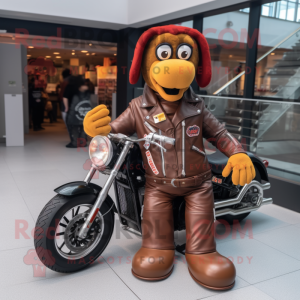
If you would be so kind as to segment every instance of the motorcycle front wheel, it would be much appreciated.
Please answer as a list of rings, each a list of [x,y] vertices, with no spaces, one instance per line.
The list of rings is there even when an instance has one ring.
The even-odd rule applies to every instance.
[[[43,264],[47,267],[55,271],[64,273],[75,272],[80,270],[88,266],[96,260],[102,254],[110,240],[114,229],[114,214],[113,207],[105,200],[98,213],[93,224],[90,229],[86,238],[82,240],[77,239],[76,233],[79,231],[93,205],[96,201],[97,195],[91,194],[84,194],[71,197],[67,197],[62,195],[57,195],[48,202],[37,219],[34,236],[34,243],[37,255]]]

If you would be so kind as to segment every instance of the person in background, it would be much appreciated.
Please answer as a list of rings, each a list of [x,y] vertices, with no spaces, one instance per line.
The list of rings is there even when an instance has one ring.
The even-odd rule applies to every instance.
[[[83,120],[87,112],[91,109],[89,88],[85,83],[84,79],[80,76],[72,76],[69,78],[69,82],[64,91],[63,100],[65,108],[65,112],[67,113],[66,122],[70,136],[71,142],[65,146],[68,148],[86,147],[86,135],[83,129]]]
[[[35,78],[31,78],[29,86],[29,100],[30,106],[32,110],[32,117],[33,129],[34,131],[38,131],[44,129],[41,125],[42,123],[42,115],[44,112],[44,106],[42,100],[42,93],[43,89],[40,85],[35,83],[37,82]]]
[[[64,105],[63,101],[63,97],[65,89],[69,82],[69,79],[71,75],[71,73],[70,69],[66,68],[62,73],[63,81],[57,85],[56,90],[58,95],[58,99],[60,102],[60,107],[62,118],[66,125],[66,114]]]
[[[240,90],[241,78],[237,78],[239,79],[236,79],[235,84],[236,91],[236,95],[239,95],[240,94]],[[242,71],[242,63],[239,63],[239,66],[235,67],[234,70],[234,77],[241,73]]]
[[[95,88],[94,84],[89,80],[91,79],[85,79],[85,83],[88,87],[90,94],[95,94]]]

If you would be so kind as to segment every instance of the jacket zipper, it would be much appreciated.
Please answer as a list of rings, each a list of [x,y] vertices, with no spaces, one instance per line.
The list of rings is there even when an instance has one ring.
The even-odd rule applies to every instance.
[[[193,145],[192,148],[192,149],[196,151],[204,156],[206,156],[206,154],[198,148],[197,147]]]
[[[165,164],[163,150],[164,149],[160,148],[161,152],[162,164],[162,170],[164,177],[166,177],[165,170]],[[159,128],[159,135],[161,135],[161,131]],[[160,144],[161,145],[162,145],[161,141]]]
[[[186,176],[185,167],[185,120],[183,120],[182,123],[182,166],[183,164],[182,171],[182,176],[184,177]]]
[[[238,147],[238,144],[234,137],[228,132],[225,134],[232,140],[236,147],[237,145]]]
[[[153,133],[157,132],[156,131],[146,120],[144,123],[147,128]]]

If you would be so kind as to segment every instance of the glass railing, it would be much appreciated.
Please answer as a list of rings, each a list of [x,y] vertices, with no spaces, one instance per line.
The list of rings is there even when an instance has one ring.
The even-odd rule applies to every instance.
[[[239,142],[243,145],[244,149],[256,154],[260,157],[269,161],[269,173],[279,177],[295,181],[300,182],[300,103],[289,103],[281,101],[261,100],[212,96],[202,96],[205,102],[207,109],[219,119],[231,134],[235,136]]]
[[[255,96],[260,97],[274,99],[280,99],[288,101],[294,101],[300,99],[300,28],[298,28],[289,34],[274,47],[258,47],[258,58],[256,62],[255,75],[255,88],[254,92]],[[243,79],[245,75],[245,69],[221,87],[213,92],[214,95],[238,95],[234,92],[239,85],[240,95],[243,90]],[[251,70],[246,71],[251,73]]]

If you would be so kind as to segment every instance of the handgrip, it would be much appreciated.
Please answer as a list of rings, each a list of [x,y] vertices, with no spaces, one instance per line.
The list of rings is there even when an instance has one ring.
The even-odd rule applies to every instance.
[[[156,134],[153,134],[153,138],[156,140],[160,141],[161,143],[165,143],[173,145],[175,144],[175,140],[174,138],[170,138],[168,137]]]

